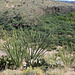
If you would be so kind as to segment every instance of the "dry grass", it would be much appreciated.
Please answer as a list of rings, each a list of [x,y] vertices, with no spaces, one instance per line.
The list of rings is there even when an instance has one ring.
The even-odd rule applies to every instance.
[[[48,72],[47,70],[46,75],[75,75],[75,72],[73,70],[66,67],[67,68],[59,69],[61,68],[52,69],[48,69]]]
[[[49,69],[43,74],[46,75],[75,75],[75,72],[73,70],[66,67],[66,68],[61,69],[59,68],[53,69]],[[24,73],[22,71],[18,70],[10,70],[8,69],[2,72],[0,72],[0,75],[23,75],[20,73]]]

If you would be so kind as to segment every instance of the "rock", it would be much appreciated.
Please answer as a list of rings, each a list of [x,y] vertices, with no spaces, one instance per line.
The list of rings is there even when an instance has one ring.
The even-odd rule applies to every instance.
[[[74,72],[75,70],[75,64],[71,67],[74,68]]]
[[[62,49],[64,47],[60,46],[57,46],[57,49]]]
[[[1,50],[0,51],[0,56],[7,56],[6,52],[5,52]]]

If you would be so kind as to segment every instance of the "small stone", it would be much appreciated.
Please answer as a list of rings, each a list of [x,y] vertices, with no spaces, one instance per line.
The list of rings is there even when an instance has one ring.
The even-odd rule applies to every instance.
[[[75,70],[75,64],[71,67],[74,68],[74,72]]]

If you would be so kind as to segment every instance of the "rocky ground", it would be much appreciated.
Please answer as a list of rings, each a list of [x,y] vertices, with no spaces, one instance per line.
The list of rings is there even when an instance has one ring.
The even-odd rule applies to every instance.
[[[69,68],[71,69],[68,68],[66,72],[66,68],[65,70],[61,69],[62,70],[58,69],[50,70],[49,73],[50,71],[50,75],[75,75],[75,71],[74,73],[73,69]],[[8,70],[2,71],[1,70],[0,75],[21,75],[23,72],[20,70],[12,70],[6,69]],[[48,73],[48,75],[49,75],[49,74]]]

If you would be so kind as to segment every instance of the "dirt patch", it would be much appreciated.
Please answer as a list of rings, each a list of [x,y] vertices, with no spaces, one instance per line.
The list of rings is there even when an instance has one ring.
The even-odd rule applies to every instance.
[[[64,74],[66,75],[75,75],[75,72],[73,71],[66,71],[68,72]]]
[[[11,8],[15,7],[14,6],[13,4],[8,4],[7,2],[6,7]]]
[[[23,72],[20,70],[13,70],[7,69],[5,70],[1,72],[0,71],[0,75],[19,75]]]
[[[0,56],[7,56],[6,52],[5,52],[1,50],[0,51]]]

